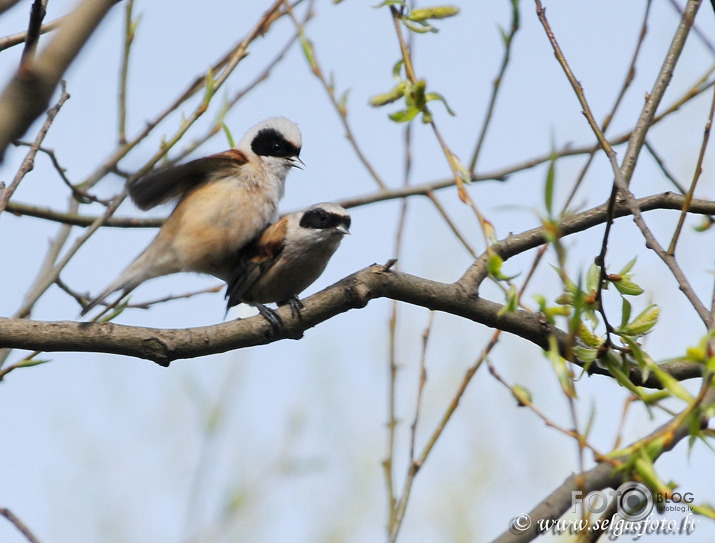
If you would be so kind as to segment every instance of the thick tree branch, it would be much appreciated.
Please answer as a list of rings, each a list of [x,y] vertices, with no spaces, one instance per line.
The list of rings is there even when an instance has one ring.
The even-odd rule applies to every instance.
[[[456,315],[490,327],[514,334],[542,348],[547,348],[549,336],[555,336],[563,351],[567,350],[568,338],[566,333],[551,325],[538,313],[523,311],[502,313],[503,306],[466,291],[459,283],[441,283],[394,271],[388,271],[383,265],[373,265],[347,277],[304,301],[305,307],[300,317],[294,317],[287,306],[277,310],[285,326],[278,334],[273,334],[271,326],[260,316],[210,326],[187,329],[168,329],[142,328],[109,323],[94,323],[62,321],[44,322],[21,319],[0,318],[0,348],[17,348],[41,351],[70,351],[115,353],[151,360],[165,367],[173,360],[203,356],[269,343],[283,339],[300,339],[305,331],[341,313],[366,306],[373,299],[384,297]],[[673,362],[660,366],[678,380],[701,376],[701,368],[697,363]],[[640,370],[634,367],[628,373],[635,384],[653,388],[662,388],[660,383],[651,373],[644,382]],[[588,373],[611,375],[605,370],[592,363]]]
[[[30,126],[46,109],[52,96],[64,73],[104,17],[117,0],[83,0],[62,25],[48,46],[32,61],[22,65],[0,96],[0,161],[11,142],[24,134]]]
[[[617,471],[616,467],[628,458],[624,457],[600,461],[592,468],[584,473],[572,475],[532,510],[528,513],[531,525],[523,531],[506,531],[492,542],[495,543],[521,543],[534,540],[539,534],[539,520],[551,520],[558,519],[572,507],[572,491],[580,491],[585,495],[592,491],[607,488],[616,488],[625,481],[629,480],[628,472]],[[691,431],[691,418],[682,415],[686,415],[692,407],[688,406],[683,412],[667,422],[638,442],[644,443],[668,433],[670,439],[666,440],[660,450],[651,460],[656,460],[659,456],[673,449],[681,440],[690,435]],[[703,398],[703,404],[707,404],[715,400],[715,389],[710,389]],[[701,419],[701,427],[707,427],[708,420],[704,415]]]
[[[491,250],[497,253],[502,259],[506,260],[516,255],[545,243],[544,230],[540,227],[516,235],[512,235],[491,246]],[[608,202],[589,210],[565,217],[559,225],[559,232],[562,237],[583,231],[606,222],[608,215]],[[669,192],[665,192],[635,200],[641,212],[659,209],[681,210],[684,201],[684,196]],[[459,281],[467,287],[476,289],[486,277],[487,272],[486,263],[488,255],[484,253],[467,271]],[[704,200],[692,201],[689,212],[710,215],[715,211],[715,202]],[[631,207],[622,199],[616,202],[614,214],[615,218],[631,215]]]
[[[648,132],[653,125],[657,110],[672,78],[675,67],[682,51],[700,4],[702,0],[689,0],[682,14],[681,19],[651,92],[647,94],[644,105],[628,144],[621,166],[621,170],[625,183],[629,185],[641,150],[644,144]]]

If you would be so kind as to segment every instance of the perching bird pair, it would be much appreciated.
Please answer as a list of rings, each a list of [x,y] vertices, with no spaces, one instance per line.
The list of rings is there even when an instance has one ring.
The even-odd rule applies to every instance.
[[[121,290],[123,297],[148,279],[184,271],[210,274],[227,282],[227,309],[240,303],[251,303],[275,328],[279,323],[276,315],[262,304],[269,303],[290,304],[295,313],[302,307],[297,296],[320,276],[344,235],[349,233],[350,217],[343,207],[330,203],[316,204],[302,211],[286,215],[278,220],[278,202],[283,196],[286,176],[293,167],[299,167],[302,139],[298,126],[284,118],[275,116],[250,128],[234,149],[149,173],[128,186],[129,196],[140,209],[147,210],[176,197],[180,200],[151,243],[106,289],[83,308],[83,316],[112,293]]]

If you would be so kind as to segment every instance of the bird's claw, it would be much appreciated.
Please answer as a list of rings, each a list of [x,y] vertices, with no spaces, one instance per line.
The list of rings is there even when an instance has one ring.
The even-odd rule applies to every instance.
[[[301,319],[301,311],[304,307],[303,303],[297,296],[293,296],[287,302],[290,306],[292,314],[294,318]]]
[[[283,322],[277,312],[269,308],[262,304],[254,304],[263,318],[269,323],[274,334],[278,334],[282,330],[284,326]]]

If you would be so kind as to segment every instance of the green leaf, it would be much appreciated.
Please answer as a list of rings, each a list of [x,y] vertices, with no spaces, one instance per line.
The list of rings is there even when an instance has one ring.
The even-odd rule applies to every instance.
[[[547,358],[551,361],[553,369],[556,375],[560,385],[565,394],[571,398],[576,398],[576,393],[573,381],[573,374],[569,368],[565,359],[560,356],[557,343],[554,336],[549,336],[549,349],[546,353]]]
[[[425,90],[426,88],[426,82],[423,80],[419,80],[412,84],[407,82],[407,88],[404,94],[407,105],[416,107],[420,110],[424,110],[427,102]]]
[[[233,139],[229,129],[226,124],[222,122],[221,126],[227,139],[229,147],[233,148],[235,147]]]
[[[402,68],[404,64],[404,60],[403,59],[399,59],[393,66],[392,71],[392,75],[394,79],[401,80],[401,76],[400,75]]]
[[[346,89],[341,95],[338,101],[338,110],[340,111],[341,115],[345,115],[347,111],[347,107],[348,95],[349,95],[350,89]]]
[[[125,310],[129,303],[131,297],[128,297],[120,303],[112,312],[106,315],[99,320],[99,322],[109,322],[121,314]]]
[[[515,385],[511,387],[511,391],[517,402],[520,407],[526,406],[532,403],[532,396],[529,390],[524,387],[520,385]]]
[[[578,339],[582,342],[588,347],[592,348],[597,349],[603,344],[604,340],[600,337],[591,332],[586,326],[581,323],[575,329]]]
[[[620,327],[626,326],[629,321],[631,317],[632,305],[624,298],[622,298],[622,303],[621,320]]]
[[[401,6],[404,5],[404,0],[383,0],[383,2],[377,5],[373,6],[373,8],[381,8],[387,6],[397,5]]]
[[[613,355],[609,351],[601,360],[602,363],[616,380],[620,385],[624,387],[639,398],[642,398],[643,392],[637,387],[633,383],[629,378],[627,374],[623,369],[619,361],[617,361]]]
[[[596,360],[598,353],[598,349],[576,346],[572,348],[575,355],[581,362],[586,363],[590,363]]]
[[[303,53],[309,65],[313,71],[317,71],[317,63],[315,59],[312,43],[305,37],[305,35],[301,32],[299,37]]]
[[[503,263],[503,259],[494,251],[488,249],[488,254],[489,252],[487,263],[487,270],[489,274],[496,277],[500,274],[501,267]]]
[[[586,290],[588,294],[597,292],[600,283],[601,271],[599,267],[592,263],[587,273],[586,280]]]
[[[36,359],[32,358],[18,362],[16,365],[17,368],[24,368],[38,366],[46,363],[51,362],[51,359]]]
[[[422,34],[430,32],[436,33],[438,30],[425,22],[420,21],[418,22],[411,21],[405,18],[401,18],[403,23],[410,31],[417,33]]]
[[[414,9],[408,14],[406,18],[411,21],[420,22],[432,19],[442,19],[455,16],[459,14],[459,8],[452,5],[443,5],[445,6],[440,6]]]
[[[518,306],[518,294],[515,287],[511,285],[507,293],[507,303],[498,311],[498,315],[502,315],[508,313],[516,313]]]
[[[649,367],[658,380],[660,381],[664,388],[673,394],[673,395],[682,400],[689,403],[693,401],[693,397],[676,379],[666,372],[662,370],[653,362]]]
[[[643,289],[628,279],[624,278],[618,279],[608,279],[622,295],[638,296],[643,293]]]
[[[512,8],[512,25],[514,28],[518,28],[520,23],[520,13],[518,4],[519,0],[511,0]]]
[[[455,112],[450,108],[446,101],[444,97],[438,93],[434,92],[430,92],[425,95],[427,101],[438,101],[442,103],[446,108],[448,113],[452,116],[456,116]]]
[[[213,74],[211,69],[209,69],[206,74],[205,79],[205,91],[204,93],[203,104],[207,105],[213,95],[215,88],[214,83]]]
[[[498,254],[488,249],[489,254],[487,262],[487,270],[490,276],[495,279],[499,281],[509,281],[513,279],[518,275],[508,276],[504,275],[501,271],[503,260]]]
[[[712,226],[715,221],[712,217],[703,217],[703,218],[700,224],[694,227],[695,232],[703,232],[709,230]]]
[[[412,107],[405,110],[399,111],[389,115],[390,119],[396,122],[402,123],[411,121],[420,111],[418,108]]]
[[[510,37],[508,33],[499,25],[498,28],[500,35],[505,46],[509,43]]]
[[[651,331],[657,321],[659,314],[659,309],[657,305],[650,305],[645,309],[632,321],[624,326],[618,327],[615,331],[617,334],[636,337],[644,335]]]
[[[632,268],[636,262],[638,257],[634,257],[631,261],[629,261],[619,273],[619,275],[624,276],[628,274],[628,273]]]
[[[370,97],[368,104],[374,107],[379,107],[396,101],[400,99],[404,96],[406,88],[406,82],[401,82],[388,92]]]
[[[552,157],[549,162],[549,164],[545,181],[544,196],[545,205],[548,216],[551,217],[552,215],[553,203],[553,196],[555,177],[555,158]]]

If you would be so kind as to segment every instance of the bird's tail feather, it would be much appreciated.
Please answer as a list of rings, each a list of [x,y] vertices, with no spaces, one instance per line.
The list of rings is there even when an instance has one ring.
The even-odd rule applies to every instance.
[[[85,315],[102,302],[113,293],[122,289],[122,297],[129,293],[143,281],[138,281],[129,273],[131,266],[117,278],[105,289],[88,303],[82,310],[80,314],[81,316]]]
[[[122,297],[129,293],[146,280],[156,277],[177,272],[181,270],[170,250],[155,239],[113,282],[82,309],[80,316],[85,315],[115,291],[122,291]]]

